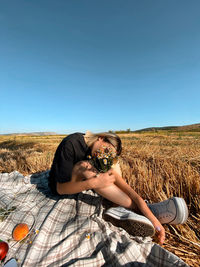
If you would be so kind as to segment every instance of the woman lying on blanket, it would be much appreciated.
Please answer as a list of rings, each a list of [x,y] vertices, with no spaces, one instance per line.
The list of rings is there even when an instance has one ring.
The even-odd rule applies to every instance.
[[[95,159],[98,151],[111,152],[119,156],[122,150],[120,138],[116,134],[110,133],[103,133],[93,134],[89,131],[85,134],[79,133],[75,133],[65,137],[57,148],[51,169],[49,179],[49,185],[53,193],[61,195],[68,194],[73,194],[81,192],[85,190],[92,189],[105,198],[120,206],[111,208],[105,212],[106,218],[110,218],[111,221],[126,229],[129,233],[135,235],[139,227],[140,235],[145,236],[151,236],[156,233],[159,243],[163,244],[165,237],[165,231],[162,224],[167,223],[176,224],[183,223],[187,220],[188,214],[188,210],[184,200],[181,198],[174,197],[163,202],[152,204],[147,204],[124,180],[121,175],[119,163],[113,164],[112,168],[104,172],[99,172],[97,167],[90,158]],[[140,211],[144,216],[138,214]]]

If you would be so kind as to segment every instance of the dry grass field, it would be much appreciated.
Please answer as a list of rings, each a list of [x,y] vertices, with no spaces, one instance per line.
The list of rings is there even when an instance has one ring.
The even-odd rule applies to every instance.
[[[199,267],[200,259],[200,132],[176,132],[158,131],[158,132],[120,134],[123,144],[123,151],[120,159],[120,163],[124,179],[144,198],[152,202],[161,201],[173,196],[177,196],[182,197],[186,200],[190,213],[188,221],[186,225],[172,226],[168,225],[164,226],[166,230],[166,239],[164,247],[178,256],[191,266]],[[44,171],[50,168],[56,148],[64,136],[56,136],[0,136],[0,172],[11,172],[16,170],[25,175]]]

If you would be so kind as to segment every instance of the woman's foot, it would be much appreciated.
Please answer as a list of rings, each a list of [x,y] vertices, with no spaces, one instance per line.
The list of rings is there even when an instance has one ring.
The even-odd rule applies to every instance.
[[[185,200],[182,198],[177,197],[173,197],[169,199],[158,203],[150,204],[147,203],[147,204],[151,211],[157,218],[161,223],[162,224],[182,224],[186,222],[188,217],[188,209]]]
[[[155,229],[153,225],[150,220],[143,216],[119,206],[120,207],[113,207],[108,209],[104,214],[105,219],[110,222],[114,225],[122,228],[126,230],[130,235],[137,236],[147,237],[148,236],[153,236],[155,233]]]

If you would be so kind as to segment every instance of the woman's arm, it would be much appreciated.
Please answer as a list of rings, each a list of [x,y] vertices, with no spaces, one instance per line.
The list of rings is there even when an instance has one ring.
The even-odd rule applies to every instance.
[[[133,201],[133,210],[135,210],[139,209],[144,216],[146,217],[151,221],[155,228],[158,232],[158,237],[161,245],[163,243],[165,239],[165,231],[163,227],[156,217],[153,214],[143,199],[128,185],[120,175],[113,170],[116,178],[115,183],[118,187],[128,195]]]
[[[57,182],[57,190],[58,194],[62,195],[65,194],[75,194],[81,192],[85,190],[92,189],[91,182],[92,181],[86,180],[84,181],[71,181],[63,183],[61,183]]]
[[[107,187],[111,185],[115,182],[115,177],[112,172],[113,171],[109,171],[105,173],[98,174],[98,177],[96,173],[97,172],[93,172],[90,171],[86,172],[82,175],[82,179],[81,180],[79,176],[75,177],[78,179],[73,178],[72,180],[68,182],[62,183],[57,182],[57,190],[58,194],[62,195],[65,194],[73,194],[81,192],[85,190],[93,189],[97,189]]]

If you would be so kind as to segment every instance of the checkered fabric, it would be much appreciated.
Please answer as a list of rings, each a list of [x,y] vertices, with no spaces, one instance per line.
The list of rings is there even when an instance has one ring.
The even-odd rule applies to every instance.
[[[31,267],[56,266],[84,266],[88,267],[107,266],[160,266],[164,267],[177,266],[188,266],[181,260],[178,257],[152,242],[151,238],[134,237],[129,235],[125,230],[114,226],[102,218],[103,209],[102,202],[102,198],[92,190],[85,191],[78,194],[70,195],[66,195],[62,197],[52,195],[48,187],[48,171],[35,175],[30,175],[25,177],[17,171],[10,173],[6,173],[0,174],[0,208],[11,210],[12,206],[16,208],[0,224],[0,239],[8,242],[10,249],[4,261],[4,263],[13,257],[17,259],[19,266]],[[14,241],[12,237],[12,233],[14,226],[19,223],[27,223],[30,230],[30,236],[21,242]],[[33,230],[38,230],[36,234]]]

